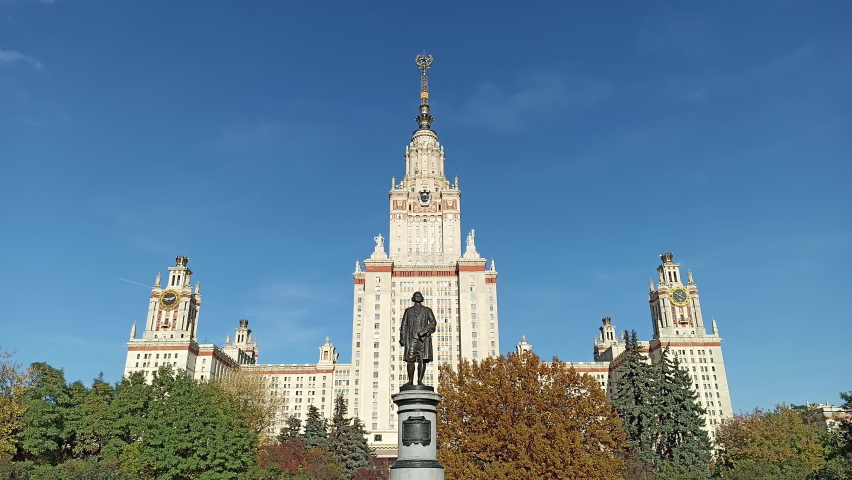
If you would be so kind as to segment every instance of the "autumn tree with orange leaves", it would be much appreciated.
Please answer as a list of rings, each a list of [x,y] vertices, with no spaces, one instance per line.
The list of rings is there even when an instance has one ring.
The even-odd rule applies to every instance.
[[[513,354],[471,362],[463,360],[455,371],[446,366],[440,368],[440,390],[445,399],[438,406],[438,458],[445,468],[447,478],[494,480],[575,479],[623,479],[624,465],[616,455],[625,445],[625,434],[602,389],[592,377],[580,374],[555,357],[552,362],[544,363],[532,351],[520,355]]]

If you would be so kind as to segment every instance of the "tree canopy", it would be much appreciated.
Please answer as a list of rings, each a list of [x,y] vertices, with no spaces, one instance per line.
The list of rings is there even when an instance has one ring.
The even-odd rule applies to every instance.
[[[641,353],[635,330],[629,336],[625,335],[626,346],[618,377],[614,384],[613,406],[623,420],[629,448],[627,455],[631,469],[647,470],[654,470],[662,477],[706,478],[710,474],[709,467],[711,445],[707,432],[703,430],[705,410],[699,405],[690,374],[681,366],[677,357],[671,359],[667,347],[663,350],[660,360],[655,364],[650,364],[647,357]],[[635,459],[641,465],[633,465]]]
[[[23,369],[21,363],[17,363],[12,360],[13,353],[0,349],[0,456],[14,454],[17,442],[16,434],[23,426],[23,416],[26,411],[27,407],[24,401],[24,394],[29,390],[32,373],[30,369]]]
[[[799,413],[784,405],[778,405],[774,410],[767,412],[757,409],[749,413],[737,415],[727,420],[717,429],[716,436],[719,473],[729,478],[741,478],[802,479],[822,467],[825,461],[822,445],[817,428],[804,423]]]
[[[441,366],[440,392],[445,397],[438,407],[438,455],[448,478],[521,480],[566,478],[585,479],[614,479],[623,476],[623,464],[616,454],[623,446],[624,433],[600,386],[592,377],[580,374],[555,357],[552,362],[544,363],[532,351],[524,354],[485,358],[481,362],[461,360],[457,370]]]

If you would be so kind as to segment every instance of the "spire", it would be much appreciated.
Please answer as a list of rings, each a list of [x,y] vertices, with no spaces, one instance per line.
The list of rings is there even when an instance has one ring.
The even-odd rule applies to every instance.
[[[155,288],[160,288],[161,286],[161,274],[158,272],[155,283]]]
[[[131,340],[135,339],[137,330],[137,325],[135,321],[132,326],[130,334],[130,338]]]
[[[419,114],[416,118],[421,130],[427,130],[431,129],[431,124],[433,117],[429,114],[430,108],[428,101],[429,96],[428,91],[428,74],[427,72],[433,61],[433,57],[424,52],[416,57],[415,62],[421,70],[421,85]]]

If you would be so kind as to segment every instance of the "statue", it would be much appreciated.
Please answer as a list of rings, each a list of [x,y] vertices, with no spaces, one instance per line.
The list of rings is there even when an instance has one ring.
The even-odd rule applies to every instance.
[[[384,239],[380,233],[378,236],[374,237],[374,241],[376,242],[376,246],[382,248],[384,247]]]
[[[475,231],[473,228],[469,234],[468,234],[466,242],[466,246],[475,248]]]
[[[413,385],[415,364],[418,368],[417,385],[421,385],[425,374],[425,363],[431,362],[433,358],[431,335],[435,332],[437,324],[434,314],[431,308],[422,305],[424,298],[420,292],[414,292],[412,300],[415,304],[404,311],[400,329],[400,345],[404,347],[404,359],[407,363],[408,382],[404,385]]]

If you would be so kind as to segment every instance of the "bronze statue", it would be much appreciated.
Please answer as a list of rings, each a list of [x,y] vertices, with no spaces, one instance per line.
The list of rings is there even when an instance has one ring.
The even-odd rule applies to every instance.
[[[408,382],[404,385],[413,385],[415,364],[418,368],[417,384],[422,386],[425,373],[425,364],[433,361],[431,334],[435,332],[437,324],[434,314],[431,308],[422,305],[424,298],[420,292],[414,292],[412,299],[414,305],[406,309],[403,316],[400,329],[400,345],[404,347],[404,359],[407,363]]]

